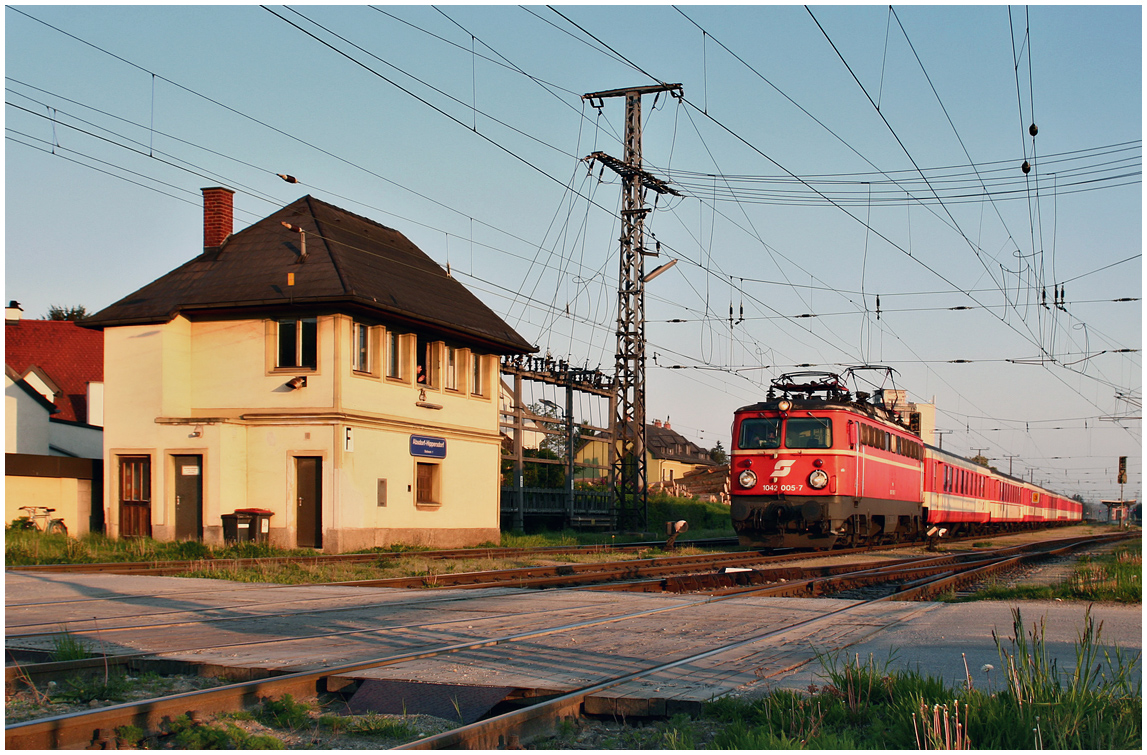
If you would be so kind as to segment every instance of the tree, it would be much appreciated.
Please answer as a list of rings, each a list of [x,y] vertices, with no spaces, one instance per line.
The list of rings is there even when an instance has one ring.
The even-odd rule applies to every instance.
[[[728,462],[728,456],[719,439],[714,448],[709,451],[709,457],[715,464],[723,464]]]
[[[81,305],[70,307],[64,307],[57,305],[51,305],[45,319],[55,321],[78,321],[84,319],[88,316],[85,306]]]
[[[989,459],[981,454],[978,454],[970,459],[972,462],[984,467],[990,467]]]
[[[537,416],[548,420],[538,420],[539,424],[544,424],[546,429],[559,431],[553,434],[547,433],[540,443],[540,449],[548,451],[554,454],[554,458],[567,462],[568,450],[568,427],[565,417],[555,407],[536,402],[527,407],[528,411]]]

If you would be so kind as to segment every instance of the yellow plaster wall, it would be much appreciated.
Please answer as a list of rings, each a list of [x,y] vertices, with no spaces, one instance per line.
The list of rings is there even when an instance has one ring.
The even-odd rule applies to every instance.
[[[174,454],[202,454],[204,541],[222,541],[221,515],[242,507],[270,509],[272,542],[294,548],[296,523],[295,456],[322,457],[324,551],[392,542],[425,531],[441,530],[452,545],[497,538],[500,452],[497,409],[492,396],[470,397],[468,362],[463,367],[462,391],[428,389],[425,401],[442,409],[418,407],[418,388],[412,383],[394,383],[379,375],[361,376],[351,370],[351,317],[327,316],[318,318],[318,369],[307,374],[307,387],[291,391],[283,386],[297,371],[274,370],[274,325],[267,320],[192,322],[179,318],[165,325],[108,328],[105,333],[105,440],[107,521],[109,534],[118,534],[118,455],[144,453],[152,456],[152,523],[154,536],[168,539],[174,535]],[[408,450],[411,434],[447,438],[447,458],[439,462],[440,507],[414,506],[415,459]],[[483,355],[487,394],[496,389],[496,357]],[[388,479],[388,506],[377,506],[377,479]],[[353,427],[354,451],[344,450],[346,427]],[[407,375],[414,375],[413,348],[407,350]],[[384,344],[380,328],[375,344]]]
[[[4,480],[5,488],[5,521],[9,523],[28,513],[20,510],[20,506],[42,506],[56,509],[51,518],[62,518],[70,536],[77,537],[88,532],[91,503],[91,481],[72,478],[29,477],[6,476]]]

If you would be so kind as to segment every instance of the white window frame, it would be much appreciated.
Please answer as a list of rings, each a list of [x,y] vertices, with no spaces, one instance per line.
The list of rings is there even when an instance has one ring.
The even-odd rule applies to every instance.
[[[460,387],[459,382],[459,360],[460,350],[450,345],[445,345],[444,368],[443,384],[445,389],[454,391],[458,391]]]
[[[485,387],[483,363],[484,358],[482,354],[471,352],[472,367],[471,372],[471,394],[477,396],[485,396]]]
[[[371,326],[358,321],[352,321],[352,351],[351,358],[353,371],[363,373],[370,373],[373,356]]]

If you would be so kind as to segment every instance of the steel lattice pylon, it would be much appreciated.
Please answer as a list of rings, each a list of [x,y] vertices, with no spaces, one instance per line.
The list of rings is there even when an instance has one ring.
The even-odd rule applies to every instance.
[[[680,84],[653,86],[614,90],[585,95],[597,108],[605,97],[625,96],[626,102],[625,154],[622,162],[601,153],[595,153],[586,159],[598,160],[616,172],[623,180],[622,232],[620,240],[620,263],[615,364],[616,401],[613,420],[615,441],[610,454],[611,481],[616,504],[617,528],[623,530],[643,529],[647,523],[647,477],[645,401],[644,230],[644,218],[650,210],[644,206],[644,189],[651,189],[659,193],[678,194],[666,184],[643,171],[641,143],[641,98],[643,94],[668,91],[680,93]]]

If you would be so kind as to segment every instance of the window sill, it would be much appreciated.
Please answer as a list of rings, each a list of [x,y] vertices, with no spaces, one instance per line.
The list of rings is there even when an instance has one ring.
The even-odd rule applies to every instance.
[[[442,504],[437,502],[414,502],[417,509],[430,511],[437,510],[441,508]]]

